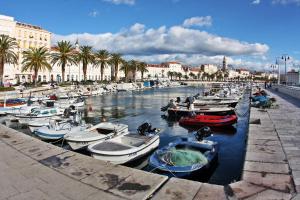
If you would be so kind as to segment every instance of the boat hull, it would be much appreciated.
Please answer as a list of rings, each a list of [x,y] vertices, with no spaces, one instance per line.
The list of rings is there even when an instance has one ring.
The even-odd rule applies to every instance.
[[[236,123],[237,123],[237,117],[236,115],[218,116],[211,116],[197,115],[193,117],[185,117],[180,119],[179,121],[180,125],[189,126],[200,126],[219,127],[230,126]]]
[[[91,151],[90,147],[89,146],[89,150],[91,153],[92,157],[103,161],[109,162],[113,164],[123,164],[131,162],[140,158],[147,155],[147,154],[151,152],[159,146],[159,141],[160,143],[159,137],[156,137],[155,139],[156,140],[150,141],[148,145],[141,149],[137,148],[137,149],[129,153],[124,153],[120,152],[120,154],[116,155],[103,154],[97,153]]]

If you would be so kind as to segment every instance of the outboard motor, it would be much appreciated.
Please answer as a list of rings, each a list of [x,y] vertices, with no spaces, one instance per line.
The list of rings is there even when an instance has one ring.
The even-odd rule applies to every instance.
[[[195,136],[196,140],[201,141],[205,138],[211,136],[212,134],[212,132],[210,128],[206,126],[204,127],[203,127],[196,132]]]
[[[144,123],[138,127],[137,132],[141,135],[146,135],[147,131],[149,133],[157,131],[156,130],[156,128],[153,128],[153,130],[151,124],[146,122],[147,123]]]
[[[181,102],[181,98],[179,97],[176,98],[176,103],[180,103]]]

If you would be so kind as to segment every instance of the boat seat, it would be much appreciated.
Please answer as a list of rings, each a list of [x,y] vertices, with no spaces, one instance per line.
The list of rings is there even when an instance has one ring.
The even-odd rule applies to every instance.
[[[101,151],[114,151],[127,150],[131,148],[131,147],[126,145],[113,142],[110,142],[106,141],[108,142],[103,142],[98,144],[94,146],[93,145],[93,149]]]

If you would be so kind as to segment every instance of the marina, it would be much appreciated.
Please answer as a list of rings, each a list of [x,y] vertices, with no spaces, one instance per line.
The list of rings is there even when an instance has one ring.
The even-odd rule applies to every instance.
[[[120,189],[122,185],[130,184],[126,181],[134,180],[134,184],[145,184],[145,182],[135,176],[148,176],[147,184],[153,181],[157,183],[142,191],[133,190],[135,195],[130,197],[132,199],[146,199],[151,196],[152,199],[163,198],[171,198],[170,193],[165,190],[170,190],[181,194],[183,199],[197,199],[205,196],[214,199],[222,199],[231,198],[244,199],[249,197],[273,199],[289,199],[296,194],[299,188],[298,183],[293,181],[297,176],[296,160],[297,156],[292,152],[290,140],[286,136],[284,132],[295,124],[276,124],[276,130],[274,130],[273,125],[277,121],[283,120],[282,117],[296,116],[299,109],[273,93],[272,95],[278,99],[279,108],[267,110],[263,112],[256,108],[252,108],[250,116],[249,132],[245,138],[246,142],[243,148],[247,148],[245,159],[241,166],[241,175],[240,179],[229,184],[215,184],[190,181],[179,181],[177,177],[162,178],[167,176],[155,175],[154,173],[144,172],[135,169],[130,173],[132,178],[115,186],[110,189],[111,193],[105,193],[103,190],[106,184],[110,184],[109,179],[96,179],[96,182],[91,182],[93,177],[102,174],[106,171],[111,174],[120,174],[125,175],[128,168],[120,166],[119,170],[115,170],[111,165],[102,163],[102,161],[67,150],[43,142],[25,134],[14,132],[9,129],[5,128],[3,133],[1,133],[1,147],[7,149],[8,154],[22,154],[24,158],[38,160],[42,165],[38,168],[48,167],[75,179],[72,180],[82,184],[88,183],[100,189],[96,194],[107,195],[107,198],[118,199],[126,198],[129,193]],[[21,166],[26,170],[27,176],[32,162],[23,162]],[[15,165],[13,160],[9,161],[7,157],[2,155],[2,159],[6,159],[6,163]],[[86,186],[82,195],[88,195]],[[69,190],[65,190],[65,194],[72,195]],[[190,188],[190,192],[186,194],[186,187]],[[161,188],[157,189],[162,182],[165,182]],[[292,176],[290,174],[289,166],[291,166]],[[254,123],[259,119],[260,123]],[[293,137],[296,139],[296,131]],[[57,180],[62,179],[57,176]],[[16,148],[18,153],[14,152]],[[33,176],[42,176],[38,174]],[[95,161],[98,165],[93,164]],[[57,187],[56,191],[60,191]]]

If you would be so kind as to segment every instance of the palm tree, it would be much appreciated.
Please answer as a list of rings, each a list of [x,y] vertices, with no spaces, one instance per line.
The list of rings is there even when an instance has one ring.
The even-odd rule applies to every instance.
[[[80,50],[77,54],[77,62],[82,62],[83,70],[84,80],[85,82],[87,78],[86,74],[87,72],[87,68],[88,64],[94,64],[95,62],[95,60],[94,55],[92,51],[92,47],[90,46],[82,46],[81,45]],[[80,76],[79,79],[80,81]]]
[[[54,45],[54,49],[57,51],[51,54],[51,64],[53,65],[57,64],[61,66],[62,74],[62,82],[66,81],[65,80],[65,69],[67,65],[68,64],[73,65],[71,64],[76,64],[76,60],[74,52],[75,49],[69,41],[59,41],[55,47]]]
[[[168,71],[167,74],[168,77],[171,77],[171,80],[173,80],[174,72],[170,71]]]
[[[138,68],[139,69],[137,70],[141,72],[141,76],[142,82],[144,78],[142,77],[144,77],[144,73],[147,72],[148,72],[147,65],[145,62],[139,62]]]
[[[179,79],[180,81],[183,75],[182,74],[182,73],[179,72],[177,75]]]
[[[119,65],[123,63],[124,61],[121,56],[121,54],[116,53],[112,53],[114,54],[111,54],[111,57],[109,63],[114,66],[114,76],[113,73],[111,75],[112,80],[113,78],[114,77],[114,80],[117,81],[118,81],[118,75]]]
[[[130,62],[129,60],[130,70],[132,72],[134,83],[136,80],[136,73],[138,70],[139,65],[139,61],[133,60],[131,60]]]
[[[0,35],[0,84],[4,83],[3,82],[4,66],[6,63],[11,64],[17,64],[18,62],[18,58],[17,54],[13,51],[15,48],[18,48],[18,45],[15,39],[10,37],[6,35]]]
[[[189,75],[193,80],[195,76],[196,75],[192,72],[190,72]]]
[[[128,61],[124,61],[122,64],[122,65],[120,69],[120,70],[124,72],[125,78],[125,82],[128,82],[128,75],[131,69],[130,63]]]
[[[108,66],[110,55],[108,51],[106,50],[100,50],[95,53],[96,64],[99,65],[100,65],[100,71],[101,77],[101,81],[103,81],[104,68],[106,68]]]
[[[29,50],[23,51],[22,72],[29,70],[32,71],[33,69],[34,73],[34,81],[36,86],[36,81],[38,73],[38,71],[46,69],[47,70],[51,70],[52,68],[48,61],[50,57],[50,53],[49,53],[47,48],[43,47],[38,47],[40,48],[30,48]]]

